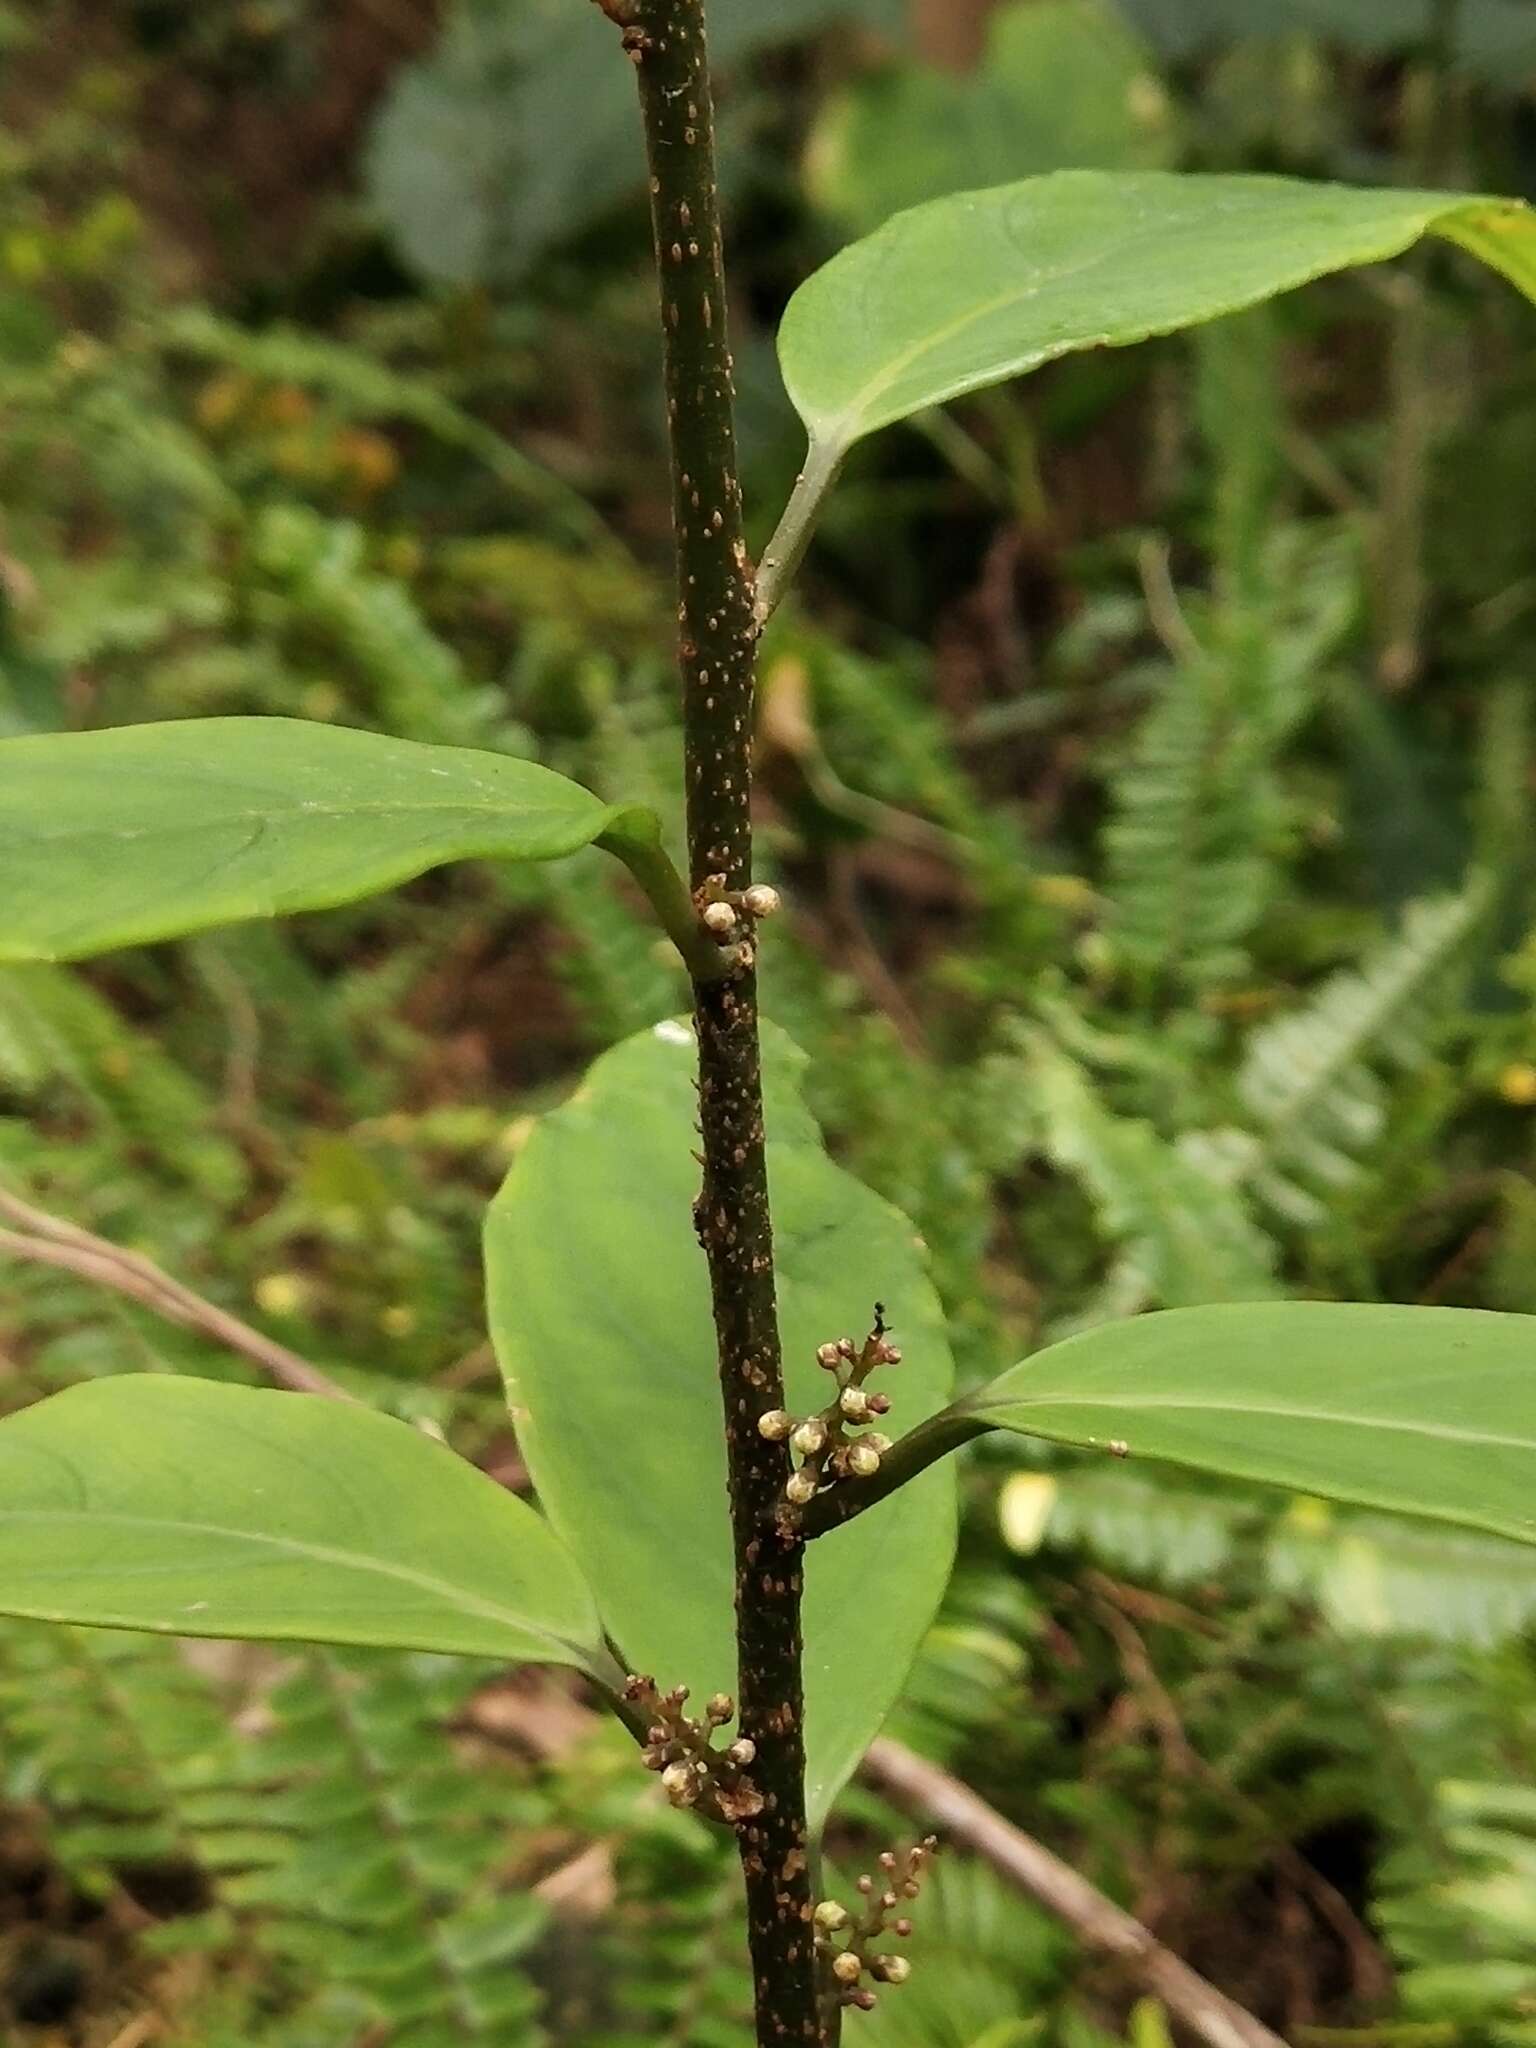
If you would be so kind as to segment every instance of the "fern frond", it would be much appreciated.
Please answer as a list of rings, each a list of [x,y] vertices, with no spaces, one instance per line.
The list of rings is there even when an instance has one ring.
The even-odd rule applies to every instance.
[[[229,1721],[226,1700],[188,1665],[175,1645],[160,1638],[59,1626],[8,1623],[0,1633],[0,1714],[9,1795],[45,1802],[52,1850],[75,1881],[98,1893],[112,1889],[126,1870],[169,1863],[193,1874],[205,1898],[202,1911],[175,1928],[177,1942],[233,1941],[236,1927],[219,1888],[221,1871],[264,1863],[285,1852],[283,1837],[272,1826]]]
[[[1157,703],[1142,722],[1127,764],[1111,791],[1114,814],[1103,835],[1107,865],[1103,891],[1112,907],[1108,931],[1117,955],[1142,976],[1210,977],[1231,968],[1231,946],[1250,929],[1265,901],[1270,865],[1263,846],[1270,833],[1269,792],[1256,783],[1239,783],[1227,765],[1227,718],[1219,664],[1203,659],[1166,672]]]
[[[1027,1040],[1026,1078],[1041,1122],[1043,1150],[1059,1168],[1081,1181],[1098,1211],[1105,1232],[1140,1277],[1148,1302],[1169,1306],[1264,1298],[1275,1293],[1272,1247],[1249,1215],[1241,1189],[1212,1171],[1204,1154],[1167,1142],[1148,1121],[1117,1115],[1097,1096],[1084,1070],[1037,1032]]]
[[[1239,1497],[1163,1479],[1089,1466],[1048,1472],[1019,1472],[1006,1481],[999,1498],[1000,1527],[1010,1547],[1030,1555],[1039,1549],[1085,1548],[1111,1570],[1177,1587],[1208,1583],[1226,1568],[1255,1515],[1250,1504]]]
[[[1404,2006],[1410,2015],[1456,2022],[1492,2043],[1527,2048],[1532,2035],[1531,2011],[1536,2003],[1536,1803],[1529,1788],[1517,1784],[1450,1780],[1439,1784],[1434,1801],[1442,1863],[1437,1882],[1401,1882],[1377,1903],[1376,1913],[1402,1966],[1401,1987]]]
[[[55,564],[41,579],[37,615],[29,622],[26,647],[33,656],[69,668],[88,663],[105,667],[115,662],[131,663],[135,657],[168,652],[179,640],[226,629],[229,615],[227,594],[199,564],[146,561],[142,555],[122,551],[103,559]]]
[[[1515,1639],[1536,1615],[1536,1564],[1522,1547],[1491,1538],[1342,1509],[1300,1498],[1275,1520],[1272,1503],[1230,1490],[1090,1466],[1012,1474],[999,1495],[999,1520],[1005,1542],[1027,1555],[1042,1549],[1083,1546],[1112,1570],[1176,1587],[1204,1585],[1224,1575],[1249,1537],[1263,1539],[1251,1557],[1275,1591],[1313,1604],[1342,1636],[1422,1640],[1485,1650]]]
[[[1348,1634],[1417,1637],[1486,1650],[1515,1637],[1536,1617],[1536,1563],[1523,1547],[1476,1535],[1379,1517],[1339,1513],[1316,1501],[1301,1502],[1274,1528],[1265,1558],[1271,1580],[1279,1589],[1301,1593],[1314,1602],[1337,1629]]]
[[[168,310],[157,323],[160,339],[171,349],[225,365],[267,382],[304,386],[320,392],[334,409],[353,418],[405,420],[484,464],[508,492],[523,503],[555,515],[574,538],[611,537],[581,494],[454,402],[425,377],[396,371],[366,350],[298,329],[280,326],[254,332],[201,307],[185,306]]]
[[[360,681],[372,692],[376,717],[384,727],[410,737],[461,744],[485,744],[500,708],[496,693],[472,685],[456,653],[431,630],[402,583],[368,568],[363,530],[351,522],[329,520],[307,508],[287,503],[269,508],[256,523],[249,543],[253,566],[279,590],[293,621],[324,633],[355,668]]]
[[[613,2010],[602,2024],[573,2028],[584,2048],[735,2048],[751,2030],[752,1992],[750,1972],[743,1966],[744,1912],[730,1845],[696,1827],[678,1826],[675,1814],[653,1810],[621,1841],[616,1860],[617,1897],[603,1946]]]
[[[0,1634],[0,1729],[7,1796],[42,1803],[54,1852],[78,1882],[106,1891],[142,1865],[172,1865],[191,1875],[202,1903],[158,1925],[154,1947],[224,1955],[219,1980],[263,2048],[344,2048],[384,2027],[393,2048],[502,2048],[541,2041],[540,1996],[520,1961],[546,1921],[539,1901],[509,1889],[505,1874],[515,1828],[548,1817],[549,1803],[509,1768],[457,1749],[451,1728],[485,1673],[456,1659],[313,1653],[269,1696],[253,1729],[232,1718],[231,1703],[170,1641],[127,1634],[9,1624]],[[222,2038],[216,2009],[199,2041]],[[247,2005],[245,1985],[254,1987],[261,2022]]]
[[[112,499],[127,508],[137,501],[149,501],[152,516],[165,517],[165,499],[179,500],[182,518],[188,508],[210,521],[228,523],[238,514],[238,499],[201,441],[155,401],[154,392],[134,388],[114,372],[81,395],[71,418],[81,452]]]
[[[582,857],[552,865],[540,878],[552,910],[577,941],[575,948],[561,951],[555,963],[561,979],[580,1008],[583,1018],[603,1043],[613,1042],[675,1013],[682,1004],[678,976],[668,953],[657,947],[655,924],[617,896],[606,873],[595,872],[595,861]]]
[[[1027,1644],[1037,1626],[1038,1610],[1022,1582],[992,1572],[962,1568],[949,1583],[940,1612],[924,1639],[903,1692],[888,1724],[888,1733],[932,1759],[946,1763],[1005,1719],[1015,1718],[1028,1673]]]
[[[1262,596],[1229,594],[1194,639],[1182,663],[1162,671],[1157,700],[1138,730],[1129,758],[1112,783],[1103,892],[1112,907],[1108,933],[1117,953],[1144,984],[1167,980],[1195,987],[1242,971],[1242,944],[1275,892],[1288,815],[1274,767],[1281,748],[1315,701],[1322,669],[1353,622],[1358,582],[1352,549],[1338,537],[1294,529],[1281,532],[1267,557]]]
[[[1238,1097],[1264,1144],[1264,1158],[1252,1186],[1277,1212],[1311,1224],[1323,1213],[1308,1184],[1338,1188],[1355,1178],[1359,1157],[1380,1135],[1387,1113],[1382,1075],[1429,1057],[1456,969],[1490,899],[1489,883],[1476,875],[1455,895],[1419,900],[1405,911],[1400,930],[1358,967],[1337,971],[1299,1006],[1263,1025],[1250,1036],[1236,1081]]]
[[[458,1661],[317,1654],[272,1698],[276,1727],[260,1746],[262,1769],[284,1781],[269,1810],[295,1836],[290,1856],[230,1881],[233,1902],[262,1919],[265,1944],[320,1982],[349,1989],[404,2048],[461,2048],[464,2042],[538,2042],[537,1996],[517,1961],[544,1924],[538,1901],[508,1892],[500,1880],[509,1826],[527,1811],[518,1779],[473,1767],[455,1753],[448,1730],[483,1673]]]
[[[109,1131],[142,1150],[166,1176],[189,1182],[221,1205],[237,1198],[246,1184],[247,1172],[236,1145],[218,1135],[212,1098],[145,1033],[134,1030],[78,973],[60,967],[29,965],[0,967],[0,1089],[35,1104],[49,1089],[62,1088],[87,1103]]]
[[[1359,601],[1360,576],[1351,537],[1329,528],[1279,525],[1274,501],[1282,425],[1275,322],[1267,308],[1216,323],[1195,337],[1198,415],[1213,461],[1212,594],[1201,615],[1164,624],[1163,636],[1177,655],[1111,789],[1112,818],[1105,835],[1111,942],[1145,992],[1163,983],[1197,988],[1242,973],[1245,941],[1275,893],[1288,829],[1287,808],[1276,770],[1279,752],[1317,699],[1322,670],[1350,629]]]

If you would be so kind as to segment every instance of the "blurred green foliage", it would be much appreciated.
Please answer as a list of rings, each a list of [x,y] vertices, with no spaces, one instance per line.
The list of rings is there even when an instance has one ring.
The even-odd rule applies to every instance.
[[[1524,309],[1447,253],[1393,276],[1345,279],[1186,341],[1066,363],[859,451],[763,662],[761,843],[792,905],[767,961],[769,1010],[812,1052],[812,1101],[846,1163],[913,1215],[929,1242],[963,1374],[996,1370],[1042,1335],[1145,1307],[1282,1291],[1536,1310],[1536,900],[1531,896],[1536,376]],[[256,0],[0,9],[0,730],[17,732],[223,712],[296,714],[528,755],[677,819],[665,498],[639,148],[626,68],[585,0]],[[1536,2041],[1536,1578],[1497,1544],[993,1447],[968,1466],[962,1566],[894,1726],[1141,1913],[1214,1979],[1308,2047]],[[186,2048],[432,2048],[437,2041],[734,2044],[748,2006],[729,1856],[701,1829],[648,1805],[623,1743],[566,1696],[404,1658],[189,1659],[176,1646],[8,1627],[0,1641],[0,2025],[19,2048],[106,2048],[145,2014]],[[535,1115],[610,1041],[679,1007],[685,991],[624,884],[589,859],[565,872],[455,871],[359,909],[122,956],[92,970],[0,973],[0,1174],[31,1199],[156,1259],[378,1403],[445,1430],[495,1472],[515,1473],[479,1304],[479,1214]],[[930,193],[1061,162],[1251,168],[1536,192],[1536,5],[1508,0],[1009,0],[974,77],[942,73],[913,48],[895,3],[717,4],[748,501],[765,536],[800,456],[771,360],[772,323],[794,283],[849,231]],[[955,1855],[924,1908],[912,1987],[848,2030],[896,2048],[1153,2047],[1161,2019],[972,1861]],[[0,1347],[7,1406],[81,1377],[142,1369],[251,1375],[195,1338],[53,1270],[6,1260]],[[855,1788],[833,1848],[850,1872],[905,1824]]]

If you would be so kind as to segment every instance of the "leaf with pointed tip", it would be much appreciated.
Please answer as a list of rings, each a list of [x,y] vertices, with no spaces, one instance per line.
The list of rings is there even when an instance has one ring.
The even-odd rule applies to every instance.
[[[1050,1346],[958,1403],[955,1413],[979,1425],[1117,1453],[1454,1524],[1536,1544],[1536,1317],[1452,1308],[1304,1302],[1217,1305],[1168,1311],[1101,1326]]]
[[[826,474],[854,442],[887,424],[1083,348],[1125,345],[1216,318],[1336,271],[1397,256],[1428,233],[1458,242],[1536,298],[1536,213],[1515,201],[1455,194],[1363,189],[1270,177],[1069,170],[946,197],[898,214],[873,234],[845,249],[800,287],[786,310],[778,343],[785,383],[811,437],[810,470]]]
[[[0,1421],[0,1612],[37,1619],[196,1636],[385,1646],[576,1666],[609,1683],[615,1679],[589,1589],[560,1539],[531,1508],[409,1425],[345,1403],[169,1376],[131,1375],[82,1384]]]
[[[634,1667],[702,1693],[736,1689],[733,1578],[720,1398],[707,1271],[692,1230],[691,1205],[697,1190],[693,1034],[671,1022],[630,1039],[599,1059],[573,1097],[534,1129],[488,1217],[486,1239],[491,1328],[540,1502],[596,1587],[606,1623]],[[830,1160],[796,1085],[804,1058],[780,1032],[765,1030],[768,1148],[789,1407],[803,1415],[826,1405],[833,1382],[815,1361],[816,1346],[867,1325],[877,1295],[901,1341],[905,1362],[888,1372],[894,1417],[904,1428],[943,1406],[952,1371],[942,1318],[911,1223]],[[808,1798],[817,1827],[893,1702],[949,1575],[955,1518],[953,1471],[933,1470],[807,1556],[804,1613]]]
[[[459,858],[547,861],[600,841],[640,871],[664,858],[653,815],[636,807],[611,807],[577,784],[534,763],[492,753],[392,739],[368,732],[277,718],[207,718],[72,734],[29,735],[0,741],[0,962],[61,961],[224,924],[343,905]]]

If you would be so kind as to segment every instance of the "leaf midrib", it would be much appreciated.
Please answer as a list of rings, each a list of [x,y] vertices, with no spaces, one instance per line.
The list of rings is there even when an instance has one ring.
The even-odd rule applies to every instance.
[[[828,423],[821,437],[829,445],[841,445],[855,437],[870,403],[892,388],[912,365],[968,328],[997,313],[1024,302],[1065,279],[1078,276],[1098,266],[1112,253],[1097,249],[1091,256],[1048,273],[1038,271],[1029,283],[999,294],[932,330],[892,359]]]
[[[462,811],[477,818],[535,816],[542,819],[568,816],[584,825],[583,806],[466,799],[440,803],[373,801],[338,806],[316,802],[274,804],[273,808],[223,811],[213,822],[217,826],[282,822],[304,819],[345,820],[361,816],[408,816]],[[42,832],[28,837],[66,837],[73,841],[92,838],[136,838],[198,833],[209,829],[206,823],[156,824],[137,828],[71,827],[60,833]],[[594,818],[609,810],[596,796],[591,798]]]
[[[168,1533],[176,1538],[199,1535],[278,1550],[297,1560],[321,1562],[403,1584],[440,1598],[445,1605],[471,1618],[492,1621],[579,1657],[579,1646],[555,1632],[486,1599],[413,1567],[389,1563],[333,1546],[267,1532],[249,1531],[212,1523],[92,1510],[0,1508],[0,1523],[87,1524],[93,1528],[110,1527]],[[112,1568],[115,1577],[152,1577],[167,1571],[185,1571],[185,1565],[173,1564],[167,1567]],[[53,1572],[29,1567],[29,1576],[42,1581],[50,1577],[79,1580],[83,1568]]]
[[[1455,1426],[1274,1403],[1258,1403],[1183,1396],[1154,1396],[1133,1393],[1110,1397],[1065,1392],[1048,1395],[1006,1395],[994,1401],[978,1396],[973,1412],[981,1415],[1006,1407],[1011,1410],[1043,1407],[1114,1410],[1124,1413],[1185,1412],[1307,1422],[1424,1437],[1434,1441],[1450,1441],[1527,1451],[1536,1450],[1536,1437],[1516,1437],[1459,1428]]]
[[[829,448],[845,448],[870,430],[865,417],[871,404],[893,388],[914,363],[974,325],[1013,306],[1020,305],[1067,278],[1080,276],[1117,258],[1131,237],[1123,235],[1113,248],[1099,248],[1089,257],[1047,273],[1038,271],[1028,284],[999,294],[971,308],[920,338],[885,365],[835,414],[824,416],[812,427],[813,437]],[[1478,210],[1470,197],[1466,204],[1446,207],[1430,221],[1406,227],[1400,239],[1388,239],[1375,257],[1355,259],[1377,261],[1402,253],[1425,233],[1439,232],[1454,216]],[[1017,357],[1014,374],[1092,345],[1107,345],[1109,336],[1074,339]],[[1337,265],[1305,268],[1261,297],[1277,296],[1333,273]],[[1130,344],[1189,324],[1181,320],[1168,329],[1146,328],[1114,339]]]

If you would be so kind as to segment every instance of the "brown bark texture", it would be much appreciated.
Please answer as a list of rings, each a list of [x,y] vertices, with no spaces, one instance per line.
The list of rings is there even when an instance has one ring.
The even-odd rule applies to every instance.
[[[819,2043],[805,1796],[800,1614],[804,1554],[799,1541],[777,1529],[775,1515],[789,1470],[788,1450],[758,1434],[758,1417],[784,1404],[763,1122],[755,972],[749,959],[734,974],[694,988],[703,1178],[694,1218],[710,1271],[726,1436],[736,1577],[740,1730],[757,1746],[752,1774],[765,1804],[737,1828],[746,1887],[760,2048]],[[757,633],[738,478],[710,83],[703,0],[609,0],[638,78],[646,136],[661,307],[677,559],[689,857],[696,899],[739,892],[750,884],[752,696]]]

